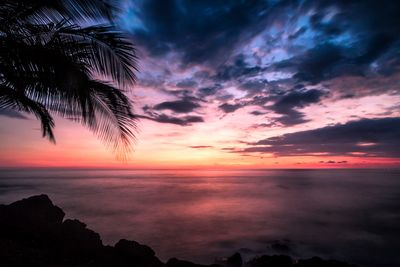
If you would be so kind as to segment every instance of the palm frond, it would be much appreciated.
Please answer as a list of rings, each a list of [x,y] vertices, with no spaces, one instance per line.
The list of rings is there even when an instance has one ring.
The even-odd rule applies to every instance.
[[[102,20],[100,19],[112,20],[114,13],[118,11],[118,1],[112,0],[2,0],[2,5],[0,9],[0,22],[5,23],[14,22],[20,20],[25,20],[30,19],[38,23],[46,24],[56,17],[62,17],[74,20],[76,22],[89,20]]]
[[[91,90],[92,101],[91,101],[95,115],[96,120],[90,122],[89,126],[105,143],[113,148],[120,158],[124,159],[126,156],[132,149],[132,140],[135,140],[136,124],[136,119],[132,112],[132,106],[130,100],[118,89],[101,81],[96,81],[94,80],[89,82],[88,86]]]
[[[114,27],[105,25],[98,25],[84,28],[74,27],[60,27],[56,34],[61,37],[63,42],[74,42],[78,44],[87,44],[87,49],[91,66],[101,75],[108,77],[110,77],[120,85],[131,85],[135,83],[136,79],[135,72],[138,71],[137,62],[136,50],[134,46],[127,35],[119,31],[116,31]]]
[[[55,125],[52,117],[47,110],[43,105],[32,100],[27,97],[23,94],[16,91],[4,85],[0,85],[0,109],[14,109],[16,110],[34,114],[41,122],[42,136],[48,138],[51,142],[55,143],[55,138],[53,133],[53,129]]]
[[[127,36],[108,25],[99,25],[88,27],[81,27],[72,21],[85,17],[100,16],[109,16],[111,11],[108,7],[110,1],[79,0],[14,0],[5,0],[5,5],[0,8],[0,107],[11,108],[35,114],[41,120],[43,135],[54,141],[52,130],[54,123],[49,111],[82,124],[87,127],[116,152],[120,158],[126,158],[135,139],[136,121],[132,111],[132,105],[129,99],[119,87],[125,88],[135,83],[137,70],[135,48]],[[15,18],[10,18],[10,10],[17,12]]]
[[[77,60],[73,57],[65,55],[62,50],[48,48],[40,42],[35,45],[28,45],[24,43],[14,43],[14,40],[10,40],[8,54],[0,54],[4,59],[3,64],[0,65],[0,69],[6,79],[12,84],[24,88],[24,93],[33,100],[41,104],[62,117],[76,121],[90,128],[98,137],[115,151],[120,158],[124,158],[130,151],[136,127],[131,104],[129,98],[120,90],[106,83],[91,79],[87,72],[87,62]],[[15,57],[7,57],[13,53]]]

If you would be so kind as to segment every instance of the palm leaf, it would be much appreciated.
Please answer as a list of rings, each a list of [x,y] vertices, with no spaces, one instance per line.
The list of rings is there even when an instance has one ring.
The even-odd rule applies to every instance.
[[[138,71],[136,51],[134,46],[127,36],[121,32],[116,31],[114,27],[105,25],[97,25],[85,28],[73,27],[60,27],[57,31],[56,35],[61,37],[63,42],[69,42],[69,41],[81,44],[86,44],[88,48],[87,52],[90,57],[90,64],[97,72],[97,73],[106,77],[110,77],[121,85],[129,84],[130,85],[134,84],[136,80],[135,71]]]
[[[0,85],[0,109],[14,109],[16,110],[34,114],[41,122],[42,136],[48,138],[51,142],[55,143],[55,138],[52,130],[55,126],[54,121],[52,117],[47,110],[42,104],[33,101],[24,95],[4,85]]]
[[[137,58],[134,47],[128,37],[110,25],[97,25],[89,27],[80,27],[74,21],[94,18],[99,19],[110,18],[114,9],[109,8],[111,1],[77,0],[14,0],[6,0],[0,9],[0,107],[11,108],[35,114],[41,120],[43,135],[54,141],[52,130],[54,123],[49,111],[85,125],[122,158],[126,157],[135,138],[136,122],[132,110],[132,105],[129,99],[119,87],[124,88],[134,84]]]
[[[3,24],[12,22],[14,23],[19,20],[25,20],[30,19],[38,23],[44,24],[52,21],[56,17],[61,17],[71,19],[77,22],[89,20],[100,20],[104,19],[108,20],[112,20],[114,13],[118,11],[118,1],[106,0],[2,0],[2,5],[0,9],[0,16],[2,19],[0,20]]]

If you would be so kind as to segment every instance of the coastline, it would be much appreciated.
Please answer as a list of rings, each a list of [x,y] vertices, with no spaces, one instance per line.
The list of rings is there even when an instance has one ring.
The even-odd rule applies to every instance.
[[[86,224],[75,219],[64,219],[65,213],[61,208],[53,204],[47,195],[38,195],[20,200],[7,205],[0,205],[0,258],[3,266],[84,266],[125,266],[148,267],[203,267],[207,266],[218,267],[269,267],[355,267],[355,265],[333,260],[324,260],[316,257],[308,259],[294,259],[285,255],[261,255],[243,263],[241,255],[236,253],[229,257],[219,259],[209,265],[203,265],[173,258],[163,262],[157,257],[155,251],[148,246],[133,241],[122,239],[113,246],[103,245],[100,235],[92,230],[87,228]]]

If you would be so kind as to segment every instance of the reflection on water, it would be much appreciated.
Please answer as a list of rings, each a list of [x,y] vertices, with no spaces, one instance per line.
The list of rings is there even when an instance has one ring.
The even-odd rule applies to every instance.
[[[2,171],[0,175],[0,203],[8,203],[34,194],[45,193],[58,205],[63,208],[69,218],[77,218],[87,223],[89,227],[101,234],[104,243],[111,244],[122,238],[132,239],[150,245],[161,259],[176,257],[210,264],[216,257],[227,256],[238,250],[246,257],[264,253],[287,254],[297,257],[319,256],[350,261],[365,266],[400,266],[400,180],[400,171],[370,170],[283,170],[231,171],[189,171],[163,170],[149,171],[103,170],[99,171],[87,170],[64,171],[58,170]]]

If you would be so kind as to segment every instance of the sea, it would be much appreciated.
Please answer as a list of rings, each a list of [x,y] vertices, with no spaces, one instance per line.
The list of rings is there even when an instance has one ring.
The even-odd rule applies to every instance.
[[[287,254],[296,259],[317,256],[327,259],[337,259],[363,266],[400,267],[400,170],[374,169],[278,170],[106,170],[80,169],[1,169],[0,174],[0,203],[5,204],[38,194],[47,194],[55,204],[63,209],[67,218],[76,218],[86,223],[87,227],[99,233],[104,244],[114,244],[120,239],[125,238],[150,246],[161,260],[165,261],[172,257],[210,265],[216,260],[238,252],[246,259],[265,254]]]

